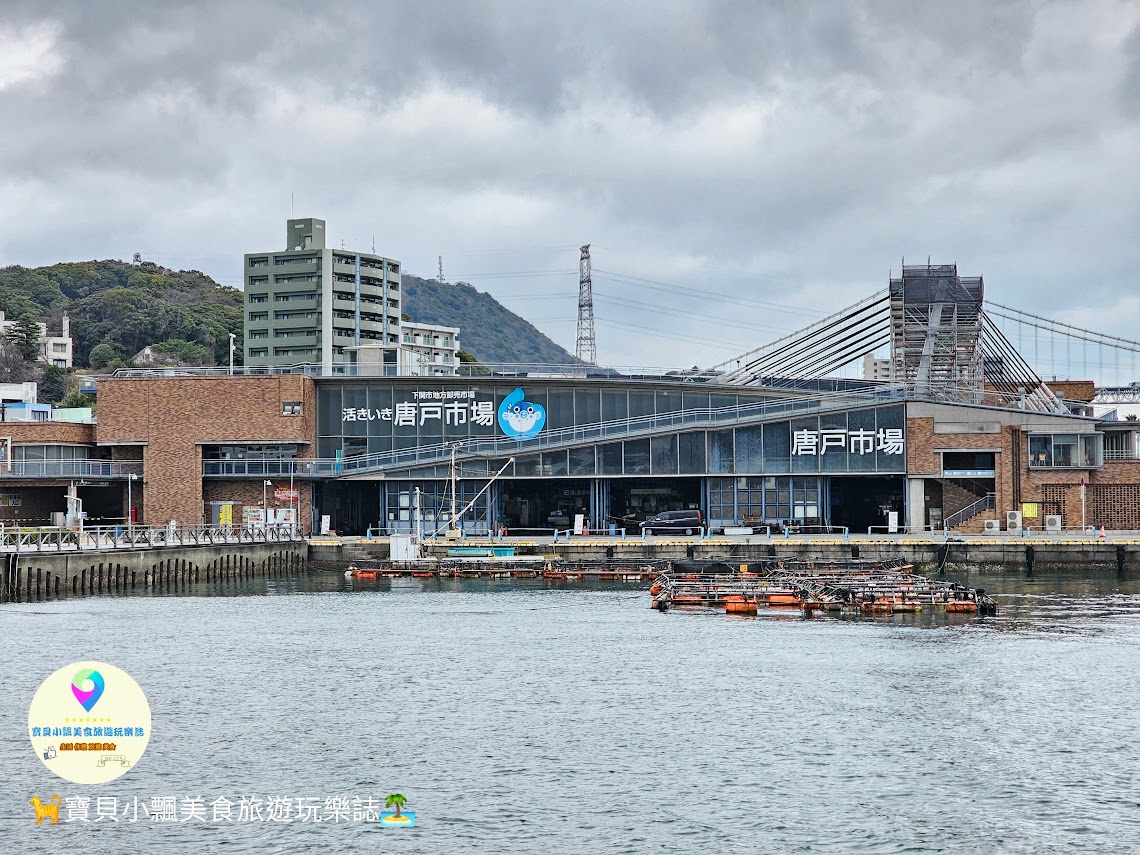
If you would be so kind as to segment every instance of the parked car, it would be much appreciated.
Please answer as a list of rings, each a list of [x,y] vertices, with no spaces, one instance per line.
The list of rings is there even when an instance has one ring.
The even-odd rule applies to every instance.
[[[565,527],[570,525],[570,516],[565,510],[557,509],[549,514],[547,520],[547,525],[557,527]]]
[[[675,531],[681,531],[688,536],[701,531],[703,520],[699,510],[692,509],[690,510],[666,511],[653,516],[640,524],[643,534],[651,536],[654,532]]]

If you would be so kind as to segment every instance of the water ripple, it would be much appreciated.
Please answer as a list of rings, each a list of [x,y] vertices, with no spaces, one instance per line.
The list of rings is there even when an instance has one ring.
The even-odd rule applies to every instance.
[[[106,853],[401,852],[577,853],[1122,852],[1140,840],[1136,794],[1135,711],[1140,702],[1140,588],[1110,577],[985,578],[1002,607],[996,618],[901,614],[873,620],[765,612],[739,621],[711,611],[655,613],[640,588],[431,581],[356,589],[340,576],[196,586],[188,594],[99,598],[0,607],[0,639],[9,655],[0,707],[7,729],[0,743],[3,851],[43,853],[84,849]],[[105,659],[128,669],[147,691],[154,712],[153,739],[138,769],[95,792],[51,781],[23,738],[27,704],[39,680],[55,667],[80,658]],[[32,793],[69,795],[259,797],[407,794],[420,827],[399,833],[363,824],[120,825],[34,828],[27,803]]]

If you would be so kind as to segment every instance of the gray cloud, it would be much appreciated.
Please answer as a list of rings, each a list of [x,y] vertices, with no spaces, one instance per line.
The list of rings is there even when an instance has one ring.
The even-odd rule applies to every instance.
[[[882,284],[901,256],[956,260],[967,273],[985,273],[991,294],[1055,315],[1102,305],[1105,326],[1127,335],[1137,309],[1112,310],[1135,283],[1139,175],[1140,28],[1134,7],[1109,3],[715,3],[344,2],[320,8],[297,2],[10,3],[0,3],[0,35],[47,21],[57,26],[58,71],[0,88],[0,171],[9,203],[1,214],[0,263],[36,263],[147,250],[161,263],[197,267],[236,285],[241,252],[276,245],[292,191],[305,212],[328,219],[331,233],[401,257],[407,269],[428,273],[441,252],[453,274],[566,269],[565,277],[481,278],[477,282],[526,314],[562,319],[539,324],[572,346],[576,252],[533,249],[594,241],[598,267],[692,287],[831,309]],[[716,345],[750,335],[650,313],[643,323],[706,341],[675,361],[659,337],[599,330],[602,355],[620,362],[709,362],[728,355]],[[714,295],[701,311],[770,326],[791,324],[803,316],[769,318]],[[598,292],[684,309],[683,298],[609,281]]]

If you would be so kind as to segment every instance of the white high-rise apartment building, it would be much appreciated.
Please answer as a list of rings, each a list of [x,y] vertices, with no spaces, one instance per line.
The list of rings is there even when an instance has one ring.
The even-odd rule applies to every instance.
[[[397,347],[400,342],[400,262],[370,253],[326,247],[325,221],[313,218],[287,220],[286,250],[244,255],[245,314],[244,323],[245,366],[252,367],[273,367],[317,363],[325,373],[332,373],[335,365],[348,364],[349,356],[344,349],[372,344]]]

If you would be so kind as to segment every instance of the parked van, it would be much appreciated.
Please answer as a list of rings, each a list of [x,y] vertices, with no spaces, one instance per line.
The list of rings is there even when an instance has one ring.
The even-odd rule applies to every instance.
[[[662,512],[640,524],[643,534],[647,535],[669,531],[676,532],[680,531],[687,535],[701,532],[703,521],[699,510],[686,510],[670,511]]]

